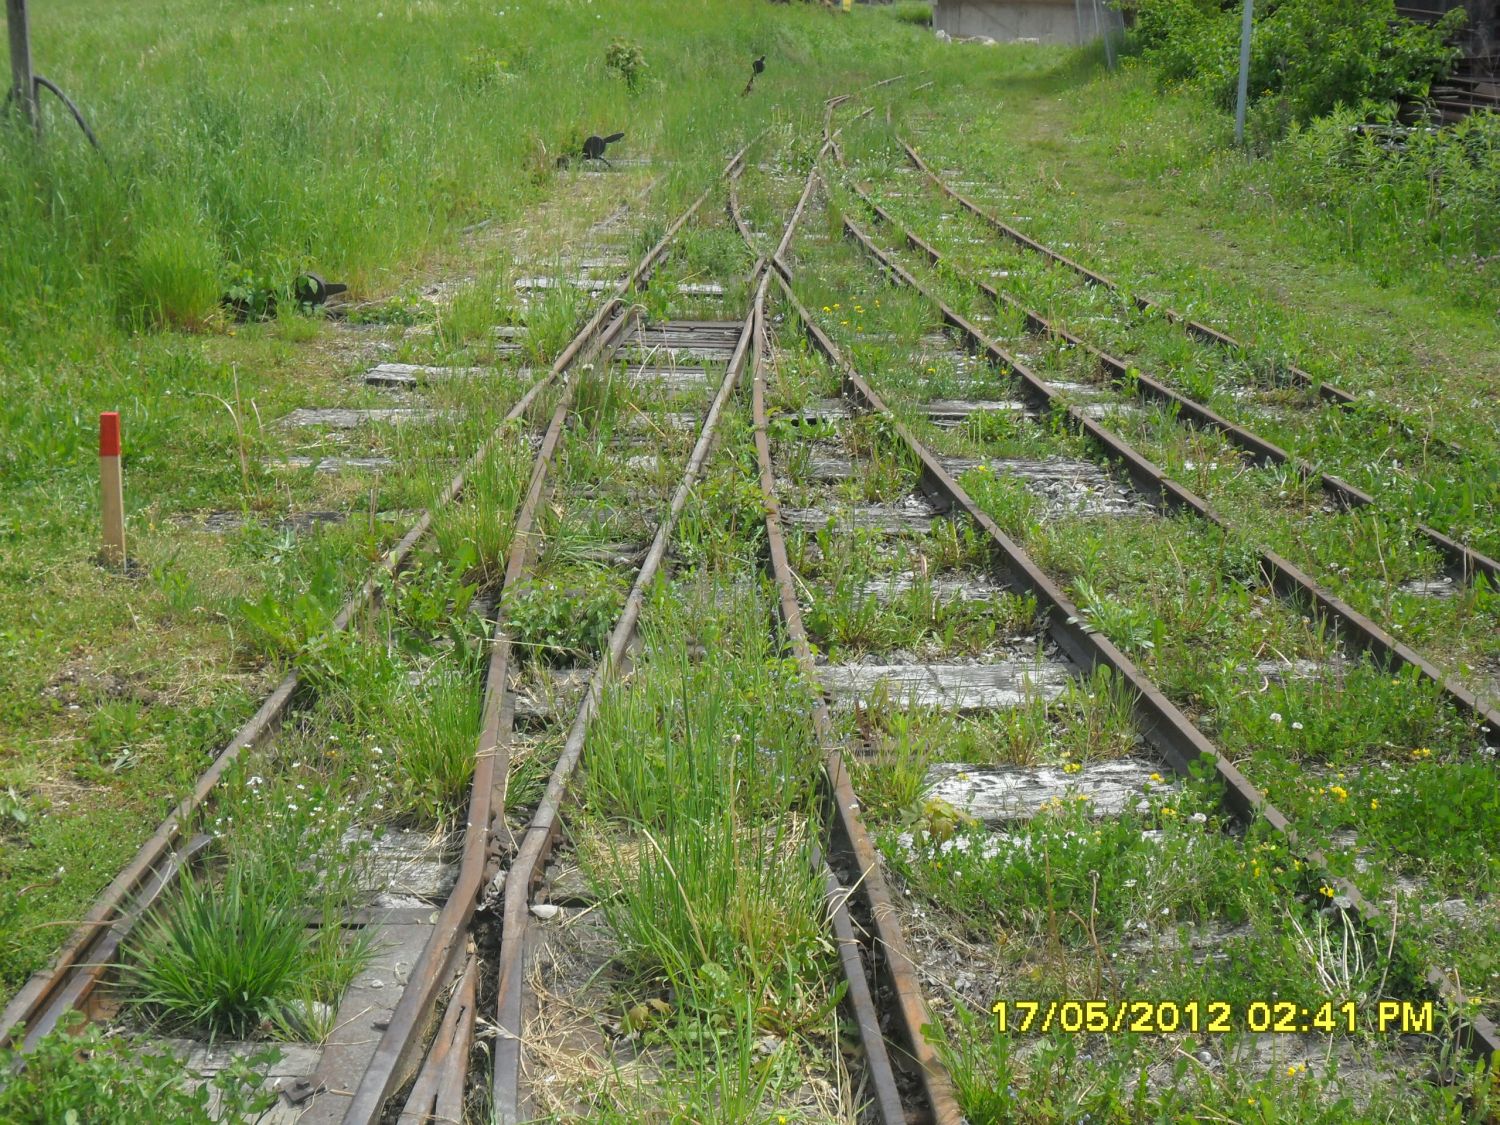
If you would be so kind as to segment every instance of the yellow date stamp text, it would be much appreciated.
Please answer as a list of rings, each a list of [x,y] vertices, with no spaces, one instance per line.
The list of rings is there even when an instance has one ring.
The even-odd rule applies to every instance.
[[[1360,1030],[1401,1034],[1431,1033],[1434,1028],[1434,1004],[1430,1001],[1379,1001],[1371,1007],[1361,1007],[1352,1000],[1337,1002],[1330,1000],[1311,1006],[1280,1000],[1231,1003],[1226,1001],[1085,1000],[998,1000],[992,1009],[1000,1033],[1047,1034],[1055,1031],[1070,1034],[1218,1034],[1234,1032],[1313,1034],[1352,1033]]]

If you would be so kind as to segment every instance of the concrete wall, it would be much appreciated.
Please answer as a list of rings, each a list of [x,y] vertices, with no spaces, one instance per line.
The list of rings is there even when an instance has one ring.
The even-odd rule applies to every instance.
[[[937,0],[934,12],[934,28],[955,37],[986,36],[1003,42],[1021,39],[1036,39],[1046,43],[1079,43],[1079,29],[1075,0]]]

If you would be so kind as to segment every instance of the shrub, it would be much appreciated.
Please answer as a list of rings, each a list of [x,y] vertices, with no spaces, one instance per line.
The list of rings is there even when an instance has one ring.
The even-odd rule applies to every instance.
[[[606,50],[605,61],[607,68],[616,72],[625,80],[628,89],[633,92],[637,90],[645,72],[648,68],[643,49],[637,44],[620,39],[614,39]]]
[[[1407,257],[1399,251],[1415,242],[1426,243],[1448,255],[1493,255],[1500,246],[1500,213],[1496,207],[1496,184],[1500,184],[1500,116],[1481,113],[1442,130],[1412,130],[1397,146],[1379,132],[1357,127],[1371,116],[1367,108],[1343,110],[1293,130],[1276,152],[1276,178],[1288,196],[1298,197],[1307,205],[1365,219],[1379,215],[1391,221],[1378,224],[1350,221],[1349,239],[1377,240],[1385,230],[1387,244],[1362,246],[1374,260],[1388,259],[1396,270]]]
[[[1252,99],[1279,98],[1280,108],[1263,118],[1305,122],[1340,107],[1424,97],[1434,80],[1447,72],[1459,53],[1448,43],[1466,16],[1458,8],[1430,27],[1397,16],[1394,0],[1271,0],[1258,6],[1252,45],[1250,88]],[[1135,42],[1165,81],[1199,81],[1222,107],[1233,106],[1237,92],[1241,4],[1236,0],[1133,0]]]
[[[614,577],[604,568],[586,566],[568,570],[547,580],[537,579],[523,583],[505,595],[505,622],[524,660],[543,664],[562,665],[588,662],[603,649],[623,602],[623,593]]]
[[[886,11],[897,21],[921,27],[931,27],[933,20],[932,6],[924,0],[905,0],[890,5]]]
[[[263,1071],[281,1056],[274,1048],[229,1065],[210,1082],[191,1088],[196,1076],[184,1068],[180,1060],[168,1054],[145,1053],[143,1045],[123,1036],[107,1035],[97,1026],[81,1029],[82,1016],[72,1012],[23,1059],[12,1049],[0,1050],[0,1073],[8,1076],[0,1089],[0,1120],[15,1125],[55,1125],[59,1123],[127,1125],[208,1125],[259,1120],[276,1102],[276,1092],[262,1090]],[[217,1112],[210,1112],[210,1102],[217,1102]]]

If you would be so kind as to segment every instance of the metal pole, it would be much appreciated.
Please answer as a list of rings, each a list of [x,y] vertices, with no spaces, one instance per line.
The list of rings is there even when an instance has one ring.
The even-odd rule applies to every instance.
[[[1243,145],[1244,139],[1250,58],[1253,12],[1253,0],[1244,0],[1236,114],[1235,136],[1236,144]]]
[[[1115,69],[1115,61],[1114,48],[1110,35],[1110,25],[1107,12],[1102,8],[1102,0],[1094,0],[1095,22],[1103,38],[1108,69],[1112,71]]]
[[[40,134],[41,122],[37,102],[29,39],[29,31],[26,8],[26,0],[6,0],[6,5],[12,72],[12,98],[29,125]]]

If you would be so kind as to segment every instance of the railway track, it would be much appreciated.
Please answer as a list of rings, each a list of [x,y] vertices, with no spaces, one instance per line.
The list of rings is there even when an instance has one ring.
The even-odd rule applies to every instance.
[[[546,1064],[532,1058],[530,1025],[544,1005],[533,992],[535,961],[560,938],[553,924],[577,900],[555,878],[581,850],[567,819],[592,722],[630,675],[640,649],[639,619],[666,576],[674,532],[692,500],[743,372],[763,332],[767,262],[756,261],[743,288],[750,307],[734,320],[723,305],[741,292],[726,279],[678,285],[663,318],[647,319],[624,299],[644,287],[709,197],[706,191],[669,229],[546,375],[507,416],[508,424],[550,407],[513,523],[484,677],[484,701],[466,824],[452,860],[427,850],[403,856],[437,887],[411,896],[410,867],[345,925],[373,932],[374,959],[350,983],[319,1047],[280,1074],[274,1121],[459,1120],[476,1111],[505,1122],[536,1117]],[[100,922],[77,935],[51,974],[39,975],[7,1012],[7,1028],[25,1026],[27,1046],[52,1029],[71,1007],[111,1013],[110,963],[209,841],[204,835],[173,851],[185,823],[212,813],[213,788],[243,754],[266,751],[301,684],[291,677],[258,717],[259,728],[246,728],[132,867],[152,872],[143,885],[127,871],[95,910]],[[829,994],[828,1012],[841,997],[860,1039],[859,1061],[850,1065],[831,1047],[833,1069],[854,1080],[878,1121],[907,1121],[921,1081],[895,1076],[870,980],[849,903],[853,891],[828,866],[850,836],[848,825],[837,841],[806,840],[806,859],[844,984]],[[604,586],[629,589],[599,651],[553,650],[535,629],[536,605],[586,573]],[[427,514],[385,565],[397,573],[433,524]],[[196,1051],[191,1060],[213,1067],[248,1051],[231,1043]],[[382,592],[375,578],[338,619],[347,628]],[[743,149],[727,167],[731,218],[747,233],[732,186],[742,171]],[[915,1022],[902,1025],[919,1061],[929,1055]],[[555,761],[544,783],[534,765],[555,751]],[[791,211],[781,245],[789,241],[804,204]],[[526,796],[511,788],[525,774]],[[464,489],[460,476],[444,500]]]
[[[0,1043],[10,1043],[24,1026],[24,1045],[29,1046],[56,1027],[63,1014],[75,1009],[86,1010],[118,951],[138,919],[175,880],[185,864],[208,844],[201,832],[182,842],[192,827],[202,822],[221,782],[250,752],[265,749],[309,689],[304,672],[293,668],[266,697],[252,717],[215,756],[212,765],[199,776],[191,792],[158,827],[133,858],[98,897],[48,969],[38,973],[12,998],[0,1019]],[[518,423],[578,359],[588,353],[605,329],[607,317],[623,303],[618,296],[604,303],[547,371],[524,392],[506,414],[501,427],[477,449],[441,493],[433,507],[423,512],[334,616],[327,636],[344,633],[383,603],[387,582],[406,568],[430,537],[437,514],[470,491],[472,480],[513,434]],[[647,277],[661,248],[641,262],[621,292]]]
[[[904,137],[895,138],[908,161],[940,192],[1004,240],[1079,277],[1088,286],[1109,294],[1139,313],[1156,316],[1181,329],[1188,337],[1219,349],[1231,356],[1253,356],[1253,349],[1231,335],[1139,293],[1126,290],[1115,281],[1025,234],[967,195],[939,174]],[[1480,469],[1469,450],[1440,438],[1401,409],[1366,394],[1362,396],[1316,376],[1289,360],[1274,363],[1274,377],[1313,393],[1321,401],[1378,419],[1405,437],[1414,447],[1441,455],[1460,465]]]
[[[934,286],[913,274],[856,223],[845,218],[844,229],[871,256],[900,281],[933,300],[945,324],[956,330],[970,347],[1013,376],[1034,410],[1062,412],[1069,425],[1092,442],[1128,473],[1134,485],[1166,507],[1189,511],[1232,534],[1236,527],[1203,498],[1167,476],[1135,447],[1035,373],[1025,361],[996,343],[984,329],[938,298]],[[1314,579],[1304,569],[1268,547],[1258,548],[1259,563],[1274,588],[1310,607],[1331,629],[1357,648],[1369,651],[1393,672],[1408,667],[1433,684],[1452,705],[1473,721],[1486,745],[1500,746],[1500,711],[1493,702],[1475,692]],[[1169,404],[1177,421],[1216,429],[1250,457],[1283,465],[1293,460],[1276,446],[1065,331],[1013,300],[1007,302],[994,286],[949,268],[949,273],[1025,319],[1028,330],[1060,340],[1077,349],[1107,372],[1112,382],[1132,388],[1137,396]],[[1444,551],[1461,574],[1494,577],[1496,562],[1422,525],[1420,532]],[[854,182],[854,194],[902,240],[935,266],[944,265],[944,255],[911,232]],[[1304,479],[1319,483],[1342,505],[1361,508],[1375,499],[1302,463],[1295,468]]]
[[[1361,1098],[1423,1111],[1458,1074],[1446,1043],[1489,1059],[1499,1043],[1492,1004],[1465,995],[1471,976],[1401,931],[1407,915],[1326,844],[1326,831],[1271,803],[1262,770],[1287,788],[1286,763],[1219,742],[1240,720],[1160,682],[1161,664],[1077,593],[1076,543],[1104,556],[1155,539],[1170,549],[1202,542],[1173,509],[1232,539],[1211,508],[999,346],[829,200],[846,94],[825,103],[821,149],[804,179],[738,151],[723,171],[724,215],[702,193],[640,261],[441,497],[445,505],[475,486],[486,457],[507,449],[504,578],[484,615],[483,696],[462,829],[449,847],[413,847],[373,875],[377,899],[338,924],[374,942],[318,1039],[281,1078],[272,1121],[780,1120],[903,1123],[1017,1120],[1045,1100],[1074,1119],[1092,1110],[1107,1067],[1139,1076],[1135,1098],[1181,1114],[1267,1093],[1259,1075],[1342,1069]],[[216,785],[264,756],[316,683],[289,676],[104,896],[49,973],[37,976],[5,1011],[4,1033],[32,1044],[73,1008],[111,1014],[112,966],[137,926],[208,853]],[[1275,591],[1309,598],[1351,640],[1430,683],[1478,750],[1494,711],[1273,553],[1256,557]],[[1290,680],[1339,648],[1254,591],[1261,573],[1207,575],[1234,553],[1223,549],[1182,593],[1239,584],[1269,643],[1295,643],[1289,659],[1234,670],[1236,684]],[[380,565],[388,577],[412,565],[437,516],[426,513]],[[1244,428],[1199,416],[1259,456],[1323,477]],[[389,594],[376,574],[338,616],[335,630],[353,629]],[[1402,888],[1420,912],[1452,905],[1450,872]],[[1485,893],[1447,917],[1458,940],[1484,929]],[[1323,793],[1347,793],[1344,774],[1305,761]],[[1235,659],[1217,633],[1205,628],[1204,660]],[[868,377],[855,367],[868,341],[886,349]],[[1372,1031],[1386,1004],[1406,1038]],[[939,266],[938,251],[902,227],[905,243]]]
[[[881,296],[894,305],[898,296],[861,279],[856,269],[830,264],[831,248],[821,261],[832,281],[775,256],[787,323],[771,359],[799,352],[804,334],[824,363],[823,393],[838,389],[838,397],[818,400],[805,375],[782,391],[779,416],[764,409],[777,387],[757,381],[757,434],[773,527],[770,539],[784,616],[807,675],[818,678],[835,712],[842,711],[846,754],[857,763],[854,788],[881,774],[893,732],[900,732],[904,751],[925,768],[902,795],[941,794],[923,806],[928,825],[892,835],[889,808],[869,794],[861,807],[883,813],[882,850],[903,889],[897,913],[923,935],[911,964],[926,985],[969,1005],[964,1018],[947,1018],[944,1060],[962,1071],[958,1099],[982,1120],[1009,1120],[976,1083],[976,1055],[984,1057],[986,993],[944,956],[976,954],[974,918],[946,911],[937,927],[925,925],[912,903],[941,906],[956,877],[939,874],[946,860],[958,868],[980,856],[968,879],[996,878],[1001,885],[981,916],[1003,930],[1014,924],[1005,906],[1014,848],[1059,843],[1044,814],[1069,817],[1065,838],[1107,835],[1124,822],[1130,829],[1115,838],[1118,857],[1090,856],[1105,867],[1135,863],[1132,831],[1159,847],[1178,830],[1183,812],[1208,828],[1203,844],[1235,850],[1247,884],[1274,868],[1277,886],[1255,927],[1280,925],[1288,948],[1312,948],[1311,925],[1345,927],[1345,940],[1367,942],[1389,926],[1392,952],[1398,910],[1378,906],[1350,879],[1333,875],[1336,863],[1288,818],[1091,619],[958,482],[975,473],[1029,473],[1035,463],[981,457],[983,442],[952,441],[945,456],[917,434],[961,432],[993,412],[1013,418],[1013,396],[968,364],[969,399],[934,401],[923,379],[890,379],[906,400],[893,409],[856,371],[823,326],[839,318],[857,348],[863,326],[839,313],[874,313]],[[980,724],[1017,709],[1056,707],[1084,682],[1090,702],[1102,694],[1100,669],[1134,720],[1127,751],[1018,766],[989,766],[956,756],[975,747],[944,725],[955,711],[978,715]],[[1132,971],[1161,987],[1163,968],[1124,937],[1102,940],[1091,922],[1068,960],[1093,966],[1073,979],[1092,979],[1090,992],[1036,986],[1034,975],[1020,978],[1044,1013],[1076,1009],[1081,1028],[1089,999],[1113,1017],[1128,1018]],[[861,654],[883,614],[898,606],[909,621],[941,622],[940,635],[952,635],[976,603],[987,617],[1010,621],[1014,634],[980,652],[939,652],[922,661]],[[1480,1057],[1492,1057],[1497,1043],[1494,1023],[1463,996],[1449,971],[1430,963],[1403,985],[1414,1004],[1438,996],[1451,1012],[1471,1013],[1453,1024],[1456,1036]],[[1237,909],[1225,902],[1195,918],[1188,971],[1209,974],[1217,942],[1234,931]],[[1191,1061],[1206,1074],[1230,1075],[1267,1062],[1253,1034],[1237,1057],[1207,1049]],[[939,320],[960,331],[961,341],[1013,378],[1018,372],[950,309],[939,308]],[[843,229],[889,273],[934,299],[844,216]],[[1398,1047],[1372,1064],[1412,1075],[1429,1065]],[[1037,633],[1028,633],[1005,598],[1034,598]],[[1102,524],[1129,522],[1132,513],[1101,504],[1085,514]],[[1003,966],[993,1015],[1015,1013]],[[1083,416],[1072,418],[1079,428],[1109,449],[1109,432]],[[1094,870],[1092,891],[1099,896],[1101,884],[1138,885]],[[1291,1051],[1290,1071],[1305,1072],[1309,1055]],[[1067,737],[1071,717],[1065,705],[1053,721]],[[1046,410],[1022,407],[1024,413],[1046,429]],[[1165,789],[1158,771],[1168,767],[1180,780]],[[1299,991],[1289,979],[1281,981],[1282,999]],[[1343,1050],[1331,1036],[1318,1048],[1333,1053]],[[912,754],[923,739],[931,741],[929,756]],[[1079,815],[1064,811],[1076,799],[1089,812]],[[908,634],[902,649],[917,650],[921,642]],[[960,931],[969,943],[940,931],[943,926]],[[1162,1009],[1180,1015],[1186,999]],[[843,648],[846,662],[822,655]],[[1179,904],[1162,910],[1180,922]],[[1205,768],[1215,783],[1200,789]],[[1241,1010],[1224,1000],[1221,1015]],[[822,301],[822,318],[808,310]]]

